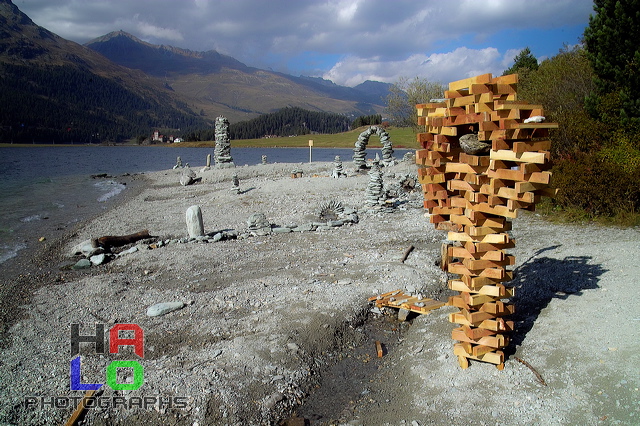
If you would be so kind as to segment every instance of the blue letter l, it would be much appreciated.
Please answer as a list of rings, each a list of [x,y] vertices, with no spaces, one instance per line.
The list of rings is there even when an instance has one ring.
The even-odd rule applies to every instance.
[[[98,390],[103,384],[85,384],[81,383],[81,365],[80,356],[78,356],[70,361],[70,380],[71,384],[70,386],[71,390]]]

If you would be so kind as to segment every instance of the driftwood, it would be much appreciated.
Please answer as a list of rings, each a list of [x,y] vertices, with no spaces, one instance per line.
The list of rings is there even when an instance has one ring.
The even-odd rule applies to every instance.
[[[400,261],[402,263],[404,263],[408,257],[410,253],[414,250],[414,246],[412,245],[410,245],[404,252],[402,257]]]
[[[520,358],[516,357],[514,357],[515,359],[530,369],[534,374],[539,383],[540,383],[545,386],[547,386],[547,384],[539,372],[532,366],[526,361]]]
[[[93,240],[94,247],[102,247],[104,248],[117,247],[132,243],[142,239],[151,238],[148,230],[144,230],[137,233],[121,236],[104,236]]]

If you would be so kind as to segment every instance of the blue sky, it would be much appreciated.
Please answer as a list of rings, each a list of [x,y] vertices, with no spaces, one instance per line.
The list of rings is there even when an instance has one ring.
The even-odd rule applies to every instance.
[[[65,38],[82,43],[116,30],[124,30],[149,43],[170,45],[196,51],[214,50],[231,56],[250,66],[293,74],[327,78],[341,85],[354,86],[366,80],[374,80],[392,83],[402,78],[420,77],[444,83],[484,73],[499,75],[512,64],[514,56],[527,46],[539,60],[554,56],[563,46],[578,44],[594,8],[590,0],[260,0],[15,0],[15,4],[36,23]]]

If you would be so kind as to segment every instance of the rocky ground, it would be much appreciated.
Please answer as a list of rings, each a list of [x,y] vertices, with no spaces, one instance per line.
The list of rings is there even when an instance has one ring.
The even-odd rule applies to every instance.
[[[147,174],[145,186],[130,193],[125,201],[51,245],[29,273],[14,274],[11,283],[22,296],[10,299],[15,318],[6,326],[0,357],[0,423],[21,425],[60,424],[70,417],[83,391],[70,391],[70,324],[80,324],[81,335],[95,334],[95,325],[138,324],[144,332],[144,359],[127,347],[114,354],[97,354],[92,344],[80,344],[82,383],[105,383],[110,362],[134,360],[144,368],[144,383],[136,390],[113,390],[107,383],[98,391],[100,406],[86,410],[84,424],[108,425],[173,424],[185,425],[310,424],[392,425],[461,424],[636,424],[640,422],[639,336],[640,306],[635,298],[640,230],[581,225],[554,225],[529,212],[514,220],[516,267],[516,330],[504,371],[477,361],[463,371],[454,356],[448,314],[458,310],[447,306],[401,323],[395,319],[396,312],[373,313],[367,298],[396,289],[447,301],[446,275],[436,266],[445,232],[435,230],[425,217],[420,190],[406,193],[399,182],[416,171],[411,161],[384,169],[384,183],[399,195],[389,209],[373,210],[365,203],[369,177],[345,167],[348,177],[332,179],[332,163],[274,164],[195,172],[202,180],[193,185],[180,186],[180,169]],[[82,256],[73,254],[73,247],[88,239],[111,235],[126,235],[146,229],[155,237],[114,250],[123,252],[106,264],[75,270],[71,268]],[[206,237],[196,241],[186,239],[185,211],[194,204],[201,207]],[[278,233],[249,232],[247,218],[261,212]],[[183,308],[158,316],[147,316],[148,307],[165,302],[182,302]],[[117,383],[132,383],[133,368],[118,369]],[[384,357],[376,357],[375,339],[384,343]],[[241,192],[231,191],[233,173],[238,175]],[[291,178],[292,169],[303,169],[303,178]],[[415,249],[401,262],[409,245]],[[515,358],[527,361],[537,374]],[[347,212],[335,212],[338,202]]]

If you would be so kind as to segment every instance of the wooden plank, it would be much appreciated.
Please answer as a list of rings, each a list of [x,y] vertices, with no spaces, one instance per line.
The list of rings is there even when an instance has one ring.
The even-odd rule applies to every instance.
[[[510,255],[506,256],[504,260],[500,260],[478,259],[463,259],[462,264],[471,270],[474,270],[488,268],[498,268],[507,266],[511,266],[515,264],[515,256]]]
[[[499,318],[491,320],[490,319],[486,320],[474,325],[469,322],[465,317],[458,313],[453,313],[449,315],[449,322],[464,325],[505,333],[510,332],[514,330],[514,322],[505,320],[503,318]]]
[[[472,84],[487,84],[492,82],[492,74],[488,73],[488,74],[479,75],[474,77],[464,79],[452,82],[449,83],[449,91],[452,91],[470,88]]]
[[[508,345],[509,339],[505,335],[501,334],[490,335],[486,336],[482,336],[477,339],[473,339],[466,335],[463,327],[459,327],[452,330],[452,339],[455,340],[472,343],[476,345],[487,346],[493,350],[497,349],[502,348]]]
[[[516,152],[530,152],[543,151],[547,151],[551,149],[551,140],[545,140],[543,141],[538,141],[530,142],[518,141],[513,143],[512,151]]]
[[[454,355],[461,356],[479,361],[485,362],[498,365],[504,363],[504,354],[502,351],[498,351],[485,353],[481,355],[471,355],[465,351],[462,343],[455,343],[454,346]]]
[[[549,152],[521,152],[517,153],[510,150],[490,150],[490,160],[499,160],[521,162],[527,162],[532,163],[543,164],[547,162],[549,158]]]
[[[507,287],[501,284],[489,285],[484,285],[477,288],[473,288],[466,285],[463,281],[459,280],[450,280],[448,285],[451,290],[463,292],[467,292],[471,293],[478,294],[500,298],[508,298],[513,297],[514,292],[513,287]]]
[[[491,82],[494,84],[503,84],[514,85],[518,83],[519,81],[519,75],[517,74],[507,74],[509,75],[498,76],[493,78]]]
[[[560,124],[556,123],[548,123],[542,122],[544,123],[520,123],[517,128],[522,129],[558,129]]]

